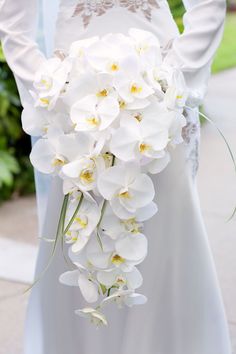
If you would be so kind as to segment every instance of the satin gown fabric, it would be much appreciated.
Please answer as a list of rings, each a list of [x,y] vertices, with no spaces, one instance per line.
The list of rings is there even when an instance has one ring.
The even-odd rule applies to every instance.
[[[173,153],[172,159],[166,170],[153,178],[156,189],[156,199],[159,209],[158,214],[145,224],[145,232],[149,240],[149,255],[140,268],[144,277],[144,283],[141,290],[148,298],[148,304],[136,308],[119,310],[110,306],[107,315],[111,326],[97,330],[84,320],[74,315],[74,310],[84,305],[78,290],[61,285],[58,281],[58,277],[67,267],[58,248],[56,256],[50,268],[41,281],[33,288],[28,307],[25,334],[25,354],[126,354],[230,354],[231,350],[227,324],[222,300],[207,236],[201,214],[196,186],[196,175],[198,162],[199,132],[198,112],[196,108],[187,118],[188,124],[184,133],[184,144],[177,147]],[[203,95],[205,91],[212,58],[219,44],[222,35],[225,13],[225,0],[185,0],[186,12],[184,17],[185,31],[180,35],[165,0],[155,1],[159,5],[151,10],[151,21],[139,7],[135,12],[129,10],[130,0],[121,7],[118,0],[100,17],[93,9],[88,20],[83,14],[74,15],[78,0],[51,1],[21,0],[0,0],[0,35],[6,57],[16,77],[23,105],[29,100],[28,90],[31,86],[36,68],[56,49],[66,51],[72,40],[113,31],[127,33],[128,27],[137,27],[155,32],[167,54],[165,61],[182,68],[189,87]],[[58,178],[53,178],[36,173],[36,182],[40,229],[38,234],[48,237],[55,236],[57,221],[63,197],[61,182]],[[51,245],[41,241],[38,257],[36,275],[41,273],[47,263],[50,253]],[[96,6],[101,2],[87,0],[81,3]]]

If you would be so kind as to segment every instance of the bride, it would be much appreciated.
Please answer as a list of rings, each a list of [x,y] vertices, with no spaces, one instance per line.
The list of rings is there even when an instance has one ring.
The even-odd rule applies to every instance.
[[[108,32],[120,32],[127,34],[130,27],[140,28],[154,33],[159,39],[165,55],[165,62],[182,69],[189,89],[193,92],[191,106],[195,107],[187,116],[187,125],[183,131],[184,144],[179,145],[173,153],[171,162],[163,172],[153,178],[154,182],[158,189],[158,214],[147,223],[145,231],[149,238],[149,255],[141,267],[144,277],[143,292],[148,296],[148,303],[134,309],[110,310],[109,316],[112,320],[110,327],[97,330],[74,314],[74,310],[81,307],[82,299],[76,289],[67,288],[58,282],[59,275],[67,269],[59,250],[51,266],[42,279],[32,290],[27,313],[25,335],[25,354],[230,354],[231,350],[226,319],[213,261],[199,205],[198,194],[196,187],[196,175],[198,167],[199,132],[198,107],[205,92],[212,59],[222,37],[226,5],[224,0],[185,0],[184,33],[180,36],[166,0],[0,0],[0,36],[6,58],[16,78],[23,107],[31,99],[29,93],[38,67],[54,52],[59,56],[67,51],[72,41],[95,35],[102,35]],[[63,198],[61,180],[35,172],[36,180],[40,235],[55,236],[58,218]],[[41,240],[35,276],[43,271],[50,255],[51,245]]]

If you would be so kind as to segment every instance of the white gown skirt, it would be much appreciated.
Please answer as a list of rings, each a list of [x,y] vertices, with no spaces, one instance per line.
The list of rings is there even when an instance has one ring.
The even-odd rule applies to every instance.
[[[147,304],[130,309],[126,307],[122,309],[109,305],[106,311],[109,323],[108,327],[97,329],[86,320],[75,315],[74,310],[83,307],[84,303],[78,288],[67,287],[59,283],[58,278],[63,271],[68,270],[59,248],[50,268],[39,283],[33,288],[28,307],[25,335],[25,354],[195,354],[230,354],[231,350],[226,319],[211,252],[200,209],[195,179],[192,175],[191,159],[186,161],[186,147],[183,143],[173,151],[171,162],[163,172],[153,178],[156,190],[156,199],[159,209],[158,213],[146,223],[144,232],[149,239],[149,254],[140,268],[144,278],[144,283],[140,291],[148,297]],[[40,200],[42,224],[41,235],[48,237],[55,236],[57,220],[63,198],[61,182],[55,177],[40,194],[48,197]],[[41,241],[38,258],[36,274],[40,274],[47,263],[50,256],[51,244]]]

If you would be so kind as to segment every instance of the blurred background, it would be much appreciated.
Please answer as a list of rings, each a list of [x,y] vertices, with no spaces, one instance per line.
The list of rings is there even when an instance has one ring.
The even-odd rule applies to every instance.
[[[23,330],[23,325],[28,294],[22,295],[26,285],[32,281],[34,266],[37,250],[37,217],[33,171],[28,158],[31,147],[30,138],[22,131],[20,117],[22,109],[13,76],[6,62],[0,45],[0,311],[1,315],[0,332],[0,354],[22,354]],[[200,156],[200,166],[198,176],[198,186],[203,215],[209,235],[209,239],[215,261],[228,319],[234,349],[236,354],[236,262],[235,252],[236,246],[236,217],[230,222],[225,222],[236,203],[236,180],[232,163],[222,140],[212,125],[202,121],[202,138]],[[236,155],[236,0],[230,0],[228,4],[228,9],[223,40],[213,62],[211,79],[209,83],[209,90],[202,109],[223,131],[235,155]],[[184,13],[182,2],[178,0],[169,0],[171,8],[181,33],[183,29],[182,17]]]

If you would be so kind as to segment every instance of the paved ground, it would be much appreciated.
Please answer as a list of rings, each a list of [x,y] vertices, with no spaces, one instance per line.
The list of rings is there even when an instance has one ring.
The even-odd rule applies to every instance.
[[[233,345],[236,354],[236,261],[235,253],[236,245],[236,217],[232,222],[226,223],[227,218],[236,202],[236,179],[230,159],[224,144],[215,129],[207,123],[202,130],[202,137],[200,161],[200,167],[198,177],[199,192],[203,215],[206,224],[213,253],[215,260],[230,327]],[[28,295],[21,296],[25,285],[0,279],[0,311],[1,315],[0,332],[0,354],[22,354],[23,324]],[[236,156],[236,100],[234,96],[236,91],[236,70],[232,70],[213,77],[210,83],[209,93],[205,103],[205,110],[217,123],[224,132]],[[37,228],[36,209],[34,196],[5,204],[0,209],[0,240],[7,237],[18,242],[24,242],[36,247],[37,243],[36,232]],[[27,229],[22,221],[27,219]]]

